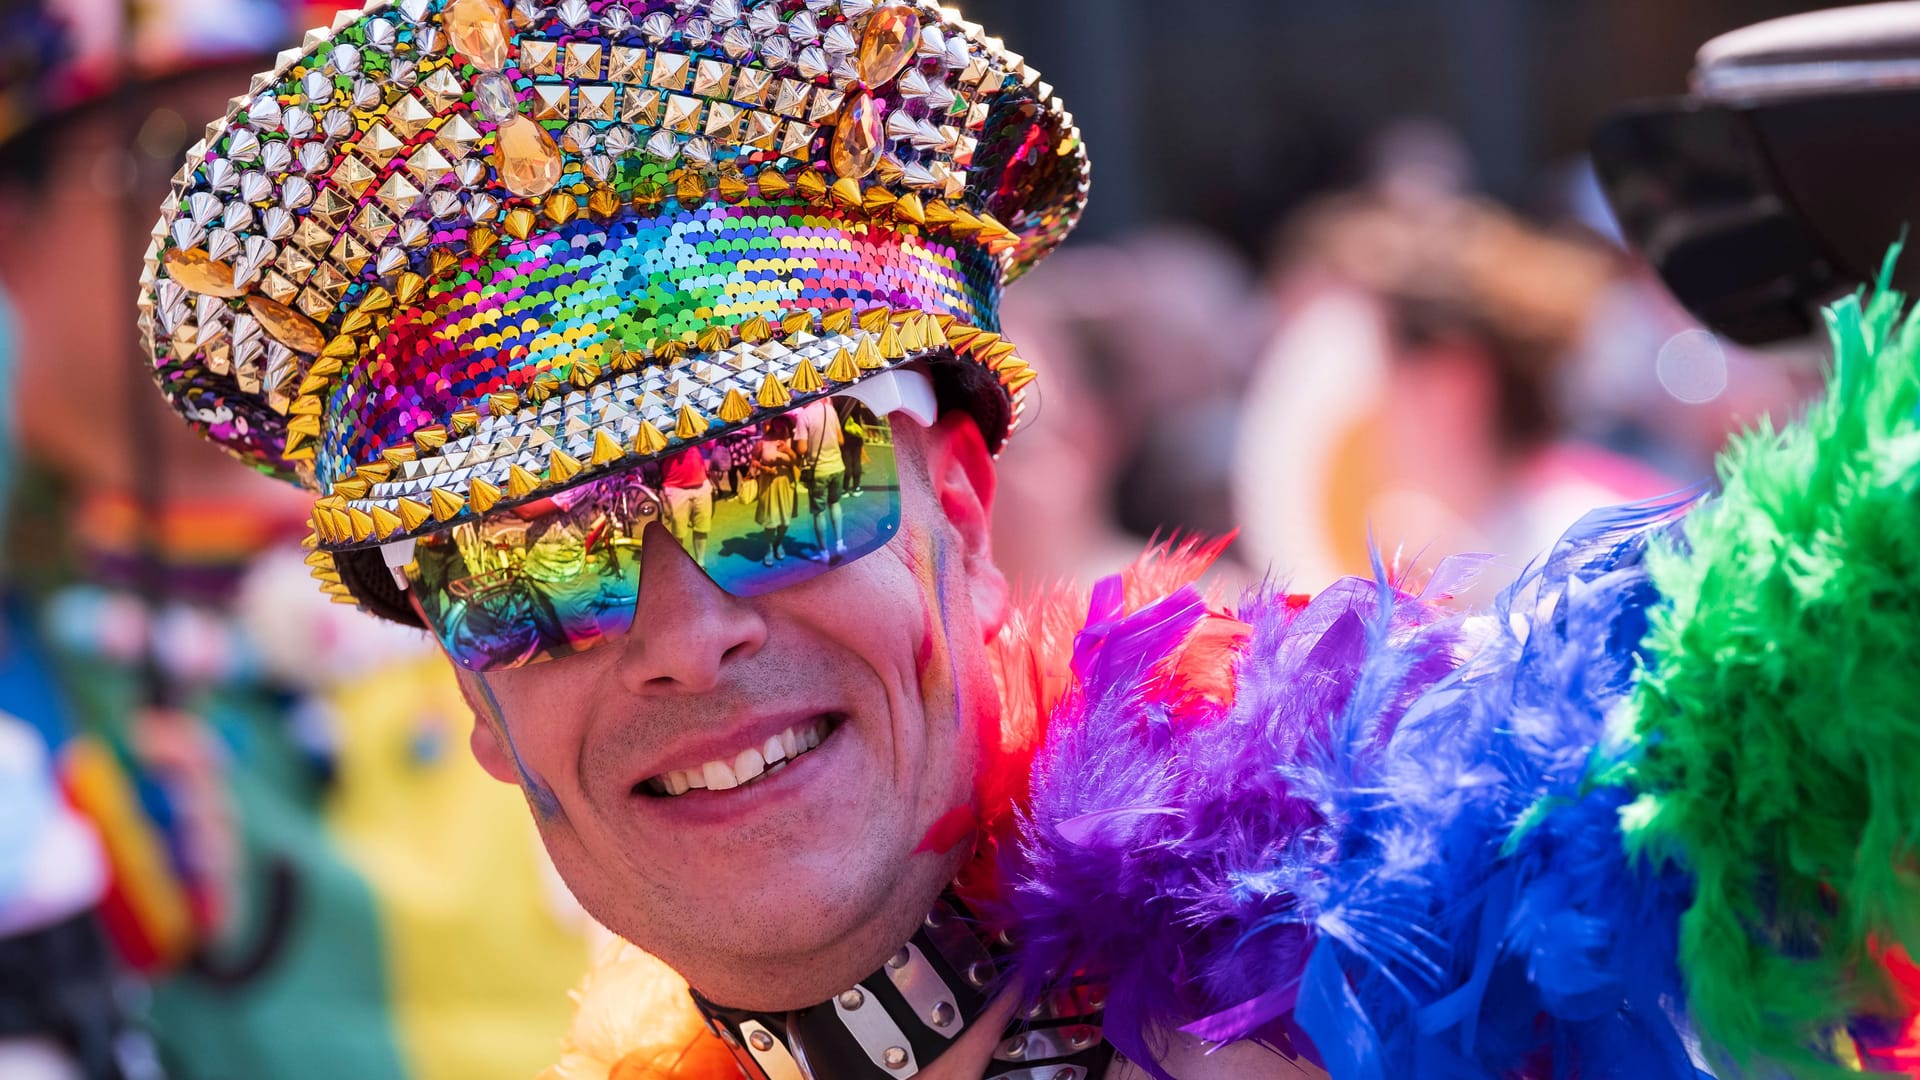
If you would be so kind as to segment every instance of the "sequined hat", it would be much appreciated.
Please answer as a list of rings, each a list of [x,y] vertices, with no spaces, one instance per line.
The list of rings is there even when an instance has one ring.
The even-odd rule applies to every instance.
[[[996,447],[1018,420],[1032,371],[996,333],[999,290],[1063,239],[1084,206],[1088,164],[1071,116],[1023,59],[951,9],[875,0],[520,0],[378,0],[282,54],[190,152],[154,232],[140,315],[163,392],[194,426],[250,464],[316,491],[317,563],[335,594],[368,603],[368,590],[330,558],[414,537],[758,421],[901,364],[929,361],[949,402],[973,408]]]

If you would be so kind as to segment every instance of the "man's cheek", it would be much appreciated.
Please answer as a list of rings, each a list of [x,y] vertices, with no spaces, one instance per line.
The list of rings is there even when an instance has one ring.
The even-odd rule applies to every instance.
[[[559,800],[552,787],[522,752],[520,736],[515,729],[515,724],[490,678],[484,674],[457,669],[457,675],[467,687],[469,700],[474,703],[479,721],[489,725],[512,763],[520,786],[529,805],[537,817],[546,822],[561,820],[564,816]]]

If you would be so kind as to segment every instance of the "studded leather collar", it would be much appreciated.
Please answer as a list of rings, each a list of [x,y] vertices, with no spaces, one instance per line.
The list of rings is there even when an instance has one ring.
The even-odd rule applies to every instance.
[[[910,940],[881,969],[824,1003],[779,1015],[726,1008],[694,995],[694,1000],[750,1080],[907,1080],[932,1063],[986,1010],[1007,949],[1005,941],[983,940],[976,931],[976,921],[961,902],[951,896],[940,899]],[[1075,983],[1014,1020],[998,1046],[982,1080],[1103,1080],[1115,1053],[1102,1036],[1103,989]]]

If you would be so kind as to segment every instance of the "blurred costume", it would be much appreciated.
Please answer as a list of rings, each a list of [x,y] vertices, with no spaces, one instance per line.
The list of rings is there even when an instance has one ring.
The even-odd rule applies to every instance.
[[[1380,571],[1307,598],[1264,587],[1227,606],[1193,586],[1218,548],[1180,546],[1081,596],[1053,595],[1011,622],[996,649],[1003,704],[973,807],[927,838],[933,851],[974,844],[967,869],[885,967],[817,1006],[773,1016],[680,997],[672,975],[617,942],[604,947],[556,1078],[906,1076],[944,1052],[1018,972],[1032,998],[988,1067],[992,1078],[1108,1076],[1116,1051],[1150,1071],[1171,1033],[1270,1046],[1344,1076],[1695,1076],[1694,1052],[1759,1073],[1891,1066],[1911,1059],[1920,886],[1912,872],[1920,730],[1913,717],[1920,424],[1920,327],[1887,289],[1833,313],[1842,360],[1826,401],[1793,430],[1752,436],[1729,457],[1722,494],[1632,507],[1588,518],[1486,618],[1448,609],[1479,563],[1451,560],[1422,584]],[[311,564],[330,595],[435,632],[452,661],[476,676],[581,651],[631,629],[641,544],[671,459],[751,427],[773,432],[820,399],[925,423],[940,407],[968,409],[994,448],[1013,430],[1034,374],[994,330],[997,291],[1066,235],[1085,198],[1085,151],[1050,86],[975,25],[908,4],[681,1],[505,6],[496,0],[409,0],[346,17],[287,53],[190,153],[148,259],[141,318],[162,390],[188,421],[242,458],[315,493]],[[719,504],[709,577],[738,596],[771,590],[825,561],[741,544],[746,508]],[[896,476],[875,480],[859,506],[890,498],[894,516],[847,543],[854,559],[885,546],[899,527]]]
[[[96,908],[118,962],[150,982],[145,1012],[168,1070],[188,1080],[361,1077],[523,1077],[551,1058],[552,1030],[565,1016],[564,990],[582,956],[577,910],[558,888],[516,801],[487,780],[463,749],[464,704],[425,640],[330,606],[307,589],[301,526],[236,483],[250,477],[219,459],[188,456],[116,413],[120,352],[97,356],[61,331],[97,315],[67,302],[88,294],[71,279],[121,265],[116,202],[86,180],[124,164],[132,177],[199,91],[234,64],[254,69],[306,9],[274,0],[145,5],[57,0],[7,6],[0,90],[4,196],[54,203],[107,229],[13,238],[9,255],[26,264],[64,243],[56,267],[25,270],[6,257],[10,286],[34,274],[67,293],[35,294],[19,396],[20,427],[58,433],[99,453],[74,457],[71,442],[24,440],[35,460],[12,485],[26,510],[14,519],[0,704],[40,729],[60,785],[97,832],[107,868]],[[100,417],[97,425],[45,421],[77,413]],[[22,855],[10,836],[0,844],[0,862]],[[247,356],[247,342],[209,343]],[[128,147],[126,120],[142,134]]]

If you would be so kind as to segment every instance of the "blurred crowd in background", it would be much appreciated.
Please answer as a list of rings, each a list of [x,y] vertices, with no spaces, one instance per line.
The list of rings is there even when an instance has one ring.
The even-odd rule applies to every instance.
[[[30,974],[62,982],[48,1016],[0,1012],[0,1077],[529,1078],[551,1061],[585,955],[583,919],[549,871],[515,793],[485,780],[465,752],[468,718],[425,638],[324,603],[304,567],[305,497],[244,472],[170,422],[135,358],[134,286],[152,212],[195,131],[306,25],[330,21],[330,9],[260,0],[70,1],[84,86],[66,102],[0,100],[0,399],[12,403],[0,455],[8,505],[1,634],[0,807],[0,1002]],[[1021,47],[1075,102],[1095,158],[1094,209],[1080,237],[1009,292],[1006,331],[1043,375],[1039,405],[1003,460],[995,553],[1018,582],[1090,581],[1122,567],[1155,535],[1238,533],[1222,575],[1244,583],[1273,573],[1303,592],[1369,568],[1372,549],[1400,568],[1444,552],[1495,553],[1511,576],[1586,510],[1702,483],[1728,432],[1792,410],[1817,383],[1819,352],[1748,353],[1696,327],[1620,241],[1579,150],[1590,124],[1625,99],[1682,90],[1692,49],[1718,31],[1813,5],[1756,0],[1209,0],[970,0],[967,11]],[[0,0],[0,67],[18,70],[47,49],[44,3]]]

